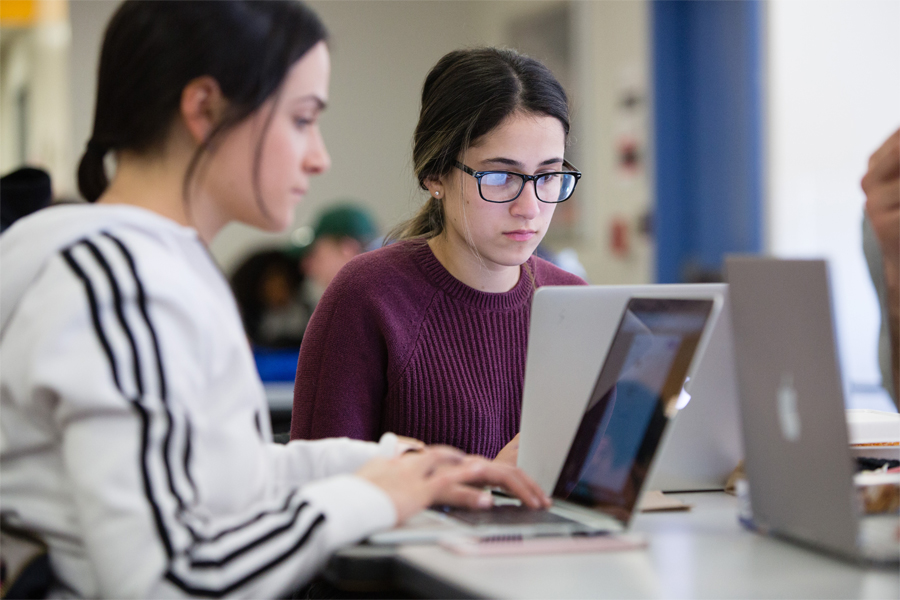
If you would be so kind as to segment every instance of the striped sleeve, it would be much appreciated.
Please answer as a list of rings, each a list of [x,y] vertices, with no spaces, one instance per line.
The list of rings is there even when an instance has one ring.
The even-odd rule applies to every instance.
[[[205,393],[202,386],[184,390],[171,369],[197,369],[202,362],[173,364],[159,332],[175,330],[192,319],[191,310],[172,302],[156,303],[141,273],[137,252],[117,234],[105,233],[80,240],[60,253],[83,298],[85,332],[82,339],[72,335],[64,353],[91,353],[96,372],[56,374],[59,388],[72,387],[72,405],[65,408],[63,449],[85,534],[88,556],[100,579],[100,595],[110,597],[172,595],[203,597],[280,595],[309,579],[335,549],[394,523],[394,509],[385,493],[353,475],[330,477],[302,487],[281,481],[263,485],[253,501],[223,512],[233,499],[209,496],[198,484],[195,463],[197,454],[211,455],[205,432],[211,424],[198,425],[188,396]],[[259,436],[245,435],[232,440],[235,445],[245,445],[248,455],[269,456]],[[259,481],[259,472],[247,472],[245,481]],[[184,331],[185,346],[196,332]],[[262,473],[273,472],[266,464],[258,465]],[[229,478],[241,479],[240,474],[228,473]]]

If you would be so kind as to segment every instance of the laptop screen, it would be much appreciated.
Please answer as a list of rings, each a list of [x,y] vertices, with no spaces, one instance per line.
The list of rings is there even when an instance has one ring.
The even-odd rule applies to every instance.
[[[693,357],[713,306],[713,300],[633,298],[627,304],[556,485],[553,497],[605,512],[624,523],[628,522],[667,422],[672,417]]]

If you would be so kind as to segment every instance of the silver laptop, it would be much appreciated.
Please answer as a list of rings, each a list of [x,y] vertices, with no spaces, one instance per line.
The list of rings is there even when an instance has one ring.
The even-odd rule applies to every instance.
[[[708,299],[630,298],[621,314],[605,361],[595,376],[593,389],[583,396],[581,416],[551,495],[553,506],[547,510],[530,510],[511,500],[486,511],[440,508],[429,510],[402,527],[369,537],[373,543],[391,543],[430,540],[449,533],[489,536],[569,534],[584,532],[621,531],[627,526],[638,500],[658,446],[677,402],[697,350],[705,341],[711,316],[719,310],[722,302]]]
[[[727,257],[726,270],[730,288],[741,411],[746,455],[745,460],[753,524],[757,529],[853,559],[897,562],[900,552],[897,539],[898,515],[861,516],[853,480],[854,466],[849,447],[842,386],[835,341],[833,317],[826,262],[819,260],[786,260],[752,257]]]
[[[595,383],[595,375],[604,361],[622,311],[631,296],[721,299],[721,311],[711,315],[708,343],[698,351],[696,364],[679,403],[681,409],[667,429],[645,488],[668,491],[722,490],[729,476],[741,459],[743,451],[740,431],[730,315],[726,284],[697,284],[690,285],[582,286],[543,287],[536,292],[533,302],[524,388],[518,465],[536,480],[547,493],[553,489],[583,410],[583,403]]]

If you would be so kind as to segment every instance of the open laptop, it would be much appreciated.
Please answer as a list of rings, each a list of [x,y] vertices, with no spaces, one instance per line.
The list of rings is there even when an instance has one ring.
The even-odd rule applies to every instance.
[[[583,410],[583,400],[594,386],[597,372],[604,361],[624,307],[632,296],[723,300],[721,312],[711,315],[708,343],[700,349],[676,417],[667,429],[645,488],[666,491],[722,490],[729,476],[742,458],[743,450],[740,431],[730,312],[727,302],[728,285],[722,284],[681,285],[562,286],[540,288],[533,299],[523,399],[518,466],[530,474],[547,493],[553,489]]]
[[[571,534],[581,532],[622,531],[629,522],[663,433],[676,405],[697,349],[705,342],[709,318],[720,309],[721,301],[707,299],[630,298],[620,318],[607,357],[595,378],[594,389],[582,398],[582,415],[552,493],[553,506],[547,510],[528,510],[512,500],[485,511],[457,509],[432,509],[413,519],[407,525],[369,537],[374,544],[432,540],[448,533],[465,533],[478,536]]]
[[[900,555],[898,515],[861,516],[853,480],[854,464],[850,454],[843,391],[835,341],[833,317],[826,262],[819,260],[786,260],[752,257],[727,257],[726,272],[730,287],[741,411],[746,455],[744,460],[755,528],[851,559],[896,563]]]

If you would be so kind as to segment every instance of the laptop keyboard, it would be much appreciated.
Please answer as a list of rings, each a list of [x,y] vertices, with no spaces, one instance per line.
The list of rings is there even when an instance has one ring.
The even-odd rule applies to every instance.
[[[519,505],[497,505],[488,510],[473,510],[449,507],[440,507],[442,512],[459,520],[471,525],[525,525],[555,523],[577,523],[572,520],[545,510],[537,510]]]

